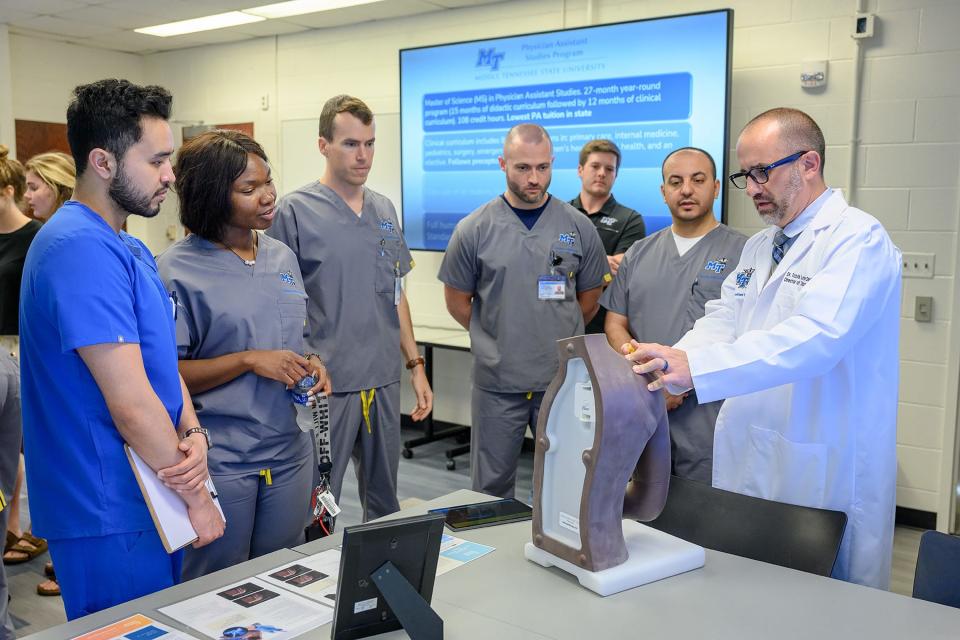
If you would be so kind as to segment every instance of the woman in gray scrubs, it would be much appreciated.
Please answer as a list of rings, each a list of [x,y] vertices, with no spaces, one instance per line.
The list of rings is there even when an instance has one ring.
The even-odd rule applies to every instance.
[[[181,222],[192,233],[166,250],[157,260],[176,318],[180,372],[190,392],[201,424],[208,429],[212,445],[207,460],[227,522],[225,536],[202,549],[187,548],[182,576],[187,580],[279,549],[301,544],[308,521],[315,466],[311,436],[298,428],[288,389],[309,373],[319,379],[312,392],[329,391],[329,381],[319,356],[302,353],[307,301],[296,257],[287,245],[257,232],[270,228],[277,196],[264,150],[252,138],[236,131],[217,130],[201,134],[182,145],[175,170]]]

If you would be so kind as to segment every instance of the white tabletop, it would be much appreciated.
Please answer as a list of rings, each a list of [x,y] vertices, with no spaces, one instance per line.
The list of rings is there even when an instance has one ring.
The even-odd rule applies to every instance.
[[[739,640],[857,638],[876,639],[960,638],[960,610],[709,550],[704,568],[604,598],[582,588],[572,577],[557,569],[541,567],[524,559],[523,544],[530,539],[530,522],[525,522],[458,532],[456,536],[496,547],[496,551],[438,577],[432,604],[444,621],[445,638],[666,638],[670,640],[727,638]],[[31,640],[66,639],[139,612],[184,631],[183,626],[158,613],[156,609],[265,571],[294,559],[340,545],[338,534],[289,550],[284,550],[27,637]],[[461,490],[395,514],[390,518],[425,513],[428,509],[494,499],[482,494]],[[330,638],[328,625],[301,636],[305,638]],[[406,638],[405,632],[393,632],[381,638]]]

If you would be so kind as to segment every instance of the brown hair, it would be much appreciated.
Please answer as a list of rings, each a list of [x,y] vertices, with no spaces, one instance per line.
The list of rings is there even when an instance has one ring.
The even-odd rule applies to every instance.
[[[51,188],[56,195],[56,204],[53,210],[59,209],[71,196],[74,190],[76,182],[76,173],[75,162],[71,156],[61,152],[46,152],[34,156],[25,163],[25,170],[33,172],[46,184]]]
[[[582,148],[579,155],[579,166],[584,167],[588,158],[591,153],[610,153],[615,155],[616,159],[616,169],[618,170],[621,163],[621,153],[618,147],[613,141],[606,139],[597,139],[587,142]]]
[[[22,201],[25,190],[25,173],[23,165],[17,160],[9,157],[9,149],[6,145],[0,144],[0,190],[11,185],[14,189],[14,201],[18,202]]]
[[[369,125],[373,120],[373,113],[367,105],[360,99],[347,95],[339,95],[327,100],[322,109],[319,119],[319,136],[324,138],[329,142],[334,140],[334,118],[340,113],[348,113],[360,120],[362,124]]]

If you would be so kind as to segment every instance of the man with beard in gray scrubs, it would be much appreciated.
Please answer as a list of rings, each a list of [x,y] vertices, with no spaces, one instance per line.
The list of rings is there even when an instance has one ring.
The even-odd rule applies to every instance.
[[[331,486],[338,501],[348,461],[353,458],[365,521],[400,510],[396,493],[400,451],[400,366],[405,362],[418,405],[410,414],[414,421],[422,420],[432,409],[433,396],[414,337],[409,306],[400,281],[414,265],[403,237],[394,206],[385,196],[364,187],[374,156],[375,128],[372,110],[361,100],[343,94],[327,100],[320,115],[319,148],[327,163],[322,178],[283,197],[278,205],[276,221],[266,233],[288,245],[297,256],[308,297],[308,348],[321,356],[332,373],[333,392],[330,397],[332,467]]]
[[[607,309],[605,332],[611,346],[619,351],[629,347],[631,337],[643,343],[675,344],[703,315],[706,302],[719,297],[724,279],[737,263],[747,237],[716,221],[712,206],[719,192],[714,159],[704,150],[686,147],[672,152],[663,162],[661,191],[671,213],[672,225],[634,244],[621,261],[618,274],[601,299],[601,305]],[[678,396],[666,394],[672,445],[673,474],[709,484],[711,480],[714,426],[722,401],[699,405],[694,391]]]
[[[553,151],[550,135],[538,124],[519,124],[507,133],[500,165],[507,178],[507,190],[463,219],[456,227],[446,251],[438,277],[444,282],[447,311],[470,332],[474,364],[474,387],[472,397],[471,470],[473,490],[503,497],[513,497],[519,455],[527,426],[535,426],[544,391],[558,369],[555,341],[583,333],[585,324],[594,316],[603,284],[611,280],[602,241],[588,217],[547,193],[551,179]]]

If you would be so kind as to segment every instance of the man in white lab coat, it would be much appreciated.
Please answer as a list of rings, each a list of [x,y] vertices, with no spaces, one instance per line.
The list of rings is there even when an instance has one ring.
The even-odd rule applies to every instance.
[[[726,398],[715,427],[713,486],[781,502],[846,511],[848,522],[833,576],[882,589],[889,584],[895,506],[899,320],[901,255],[877,219],[848,205],[839,191],[828,189],[823,178],[824,138],[812,118],[794,109],[774,109],[755,117],[741,132],[736,148],[740,171],[730,176],[735,187],[746,189],[763,221],[772,226],[748,239],[736,269],[725,279],[720,299],[707,303],[705,316],[673,347],[641,343],[630,357],[638,373],[660,370],[663,375],[649,386],[680,393],[694,388],[701,403]]]

